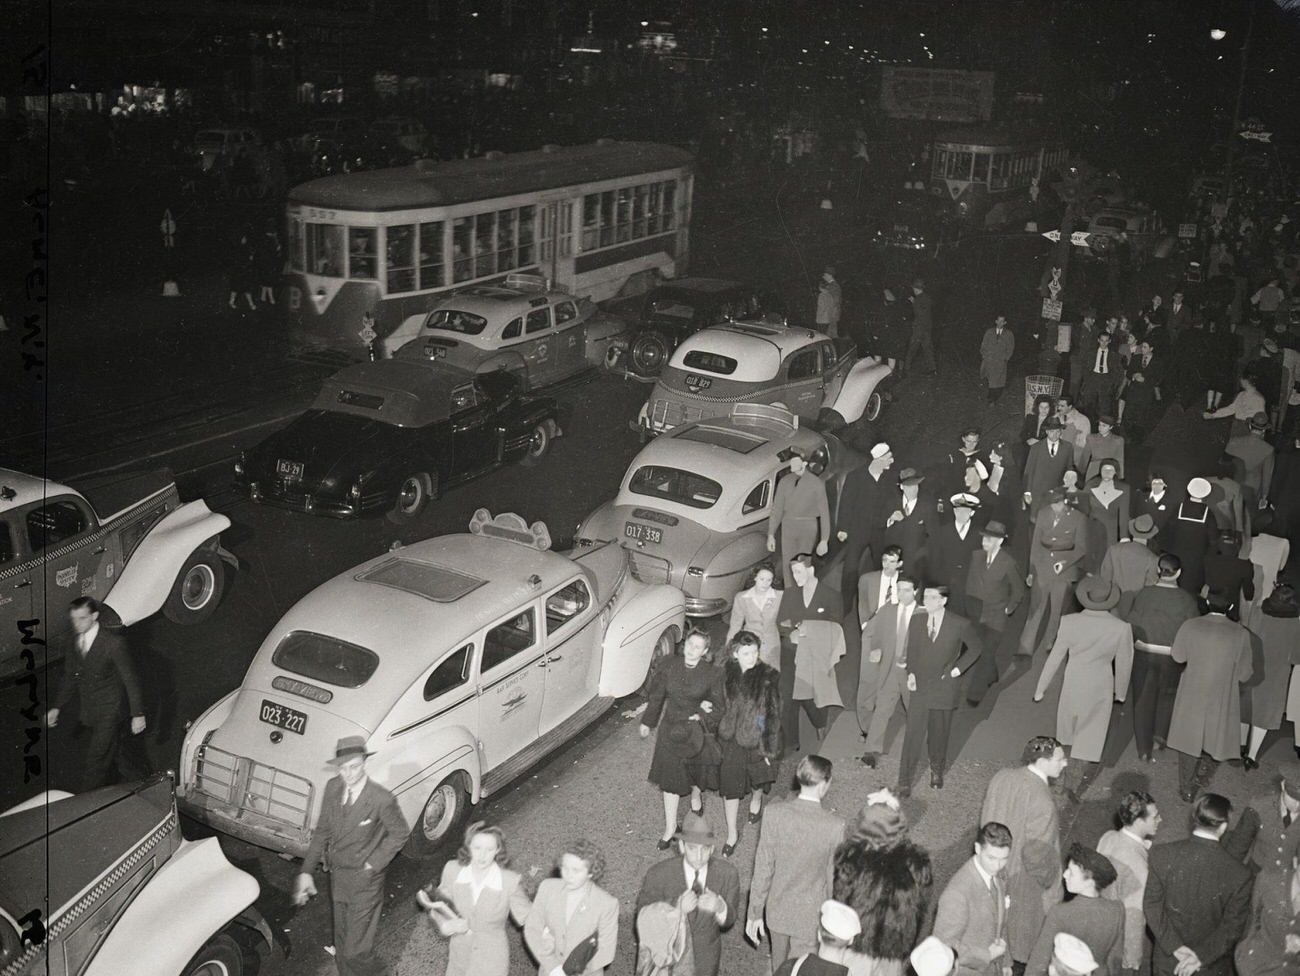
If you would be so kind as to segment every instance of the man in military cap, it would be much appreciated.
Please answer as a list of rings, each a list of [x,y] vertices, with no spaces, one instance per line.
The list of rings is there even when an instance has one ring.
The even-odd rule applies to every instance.
[[[1066,599],[1074,584],[1082,576],[1082,561],[1086,553],[1086,518],[1067,502],[1064,487],[1054,487],[1044,494],[1046,505],[1037,515],[1030,545],[1031,596],[1028,616],[1021,636],[1019,654],[1031,657],[1037,647],[1048,648],[1054,643]],[[1037,634],[1045,611],[1047,615],[1046,628],[1040,642]]]

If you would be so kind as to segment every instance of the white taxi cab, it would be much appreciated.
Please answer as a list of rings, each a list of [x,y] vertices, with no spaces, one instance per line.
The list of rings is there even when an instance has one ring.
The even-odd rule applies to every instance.
[[[277,851],[303,854],[309,843],[327,781],[336,771],[326,763],[339,737],[361,734],[369,745],[368,775],[392,791],[413,830],[407,853],[425,857],[462,826],[471,805],[487,797],[598,718],[617,699],[640,688],[654,659],[669,652],[685,629],[684,596],[674,586],[642,584],[629,573],[626,552],[616,544],[584,547],[569,553],[552,553],[545,524],[479,509],[468,533],[437,537],[378,556],[324,583],[289,610],[264,641],[239,688],[209,708],[187,731],[182,751],[181,802],[184,811],[225,833]]]

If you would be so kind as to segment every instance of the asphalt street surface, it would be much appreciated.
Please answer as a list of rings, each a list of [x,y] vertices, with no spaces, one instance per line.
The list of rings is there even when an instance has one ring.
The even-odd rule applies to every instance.
[[[584,515],[610,495],[639,444],[627,427],[648,390],[609,375],[593,375],[561,392],[574,405],[573,423],[537,468],[509,468],[448,492],[422,518],[399,528],[382,518],[347,524],[254,506],[229,490],[231,457],[305,405],[331,364],[297,354],[271,315],[242,318],[224,314],[224,284],[216,273],[182,280],[182,298],[162,299],[145,274],[133,286],[109,294],[71,289],[60,292],[48,390],[42,404],[23,403],[0,434],[4,464],[31,469],[45,462],[52,477],[70,479],[96,471],[167,464],[177,471],[185,498],[201,495],[236,523],[226,542],[242,561],[220,608],[206,624],[185,629],[160,618],[136,626],[128,636],[148,681],[149,729],[139,744],[153,769],[174,768],[186,722],[238,684],[263,635],[289,606],[320,582],[400,542],[462,530],[477,507],[545,520],[561,544]],[[738,276],[776,284],[795,310],[811,309],[814,278],[828,260],[839,265],[850,332],[854,328],[866,282],[923,270],[937,299],[938,376],[903,379],[877,426],[847,432],[862,448],[888,438],[901,465],[934,468],[967,422],[981,423],[989,440],[1016,435],[1021,418],[1019,389],[1037,351],[1029,338],[1046,242],[1029,234],[976,238],[919,265],[887,263],[866,248],[859,214],[784,209],[781,197],[762,214],[701,199],[693,234],[693,273]],[[653,741],[637,737],[634,699],[621,702],[608,716],[474,813],[503,827],[513,861],[531,888],[550,873],[566,839],[585,835],[603,846],[609,862],[604,884],[624,907],[615,973],[634,968],[630,910],[644,870],[662,856],[654,847],[663,823],[658,793],[646,780]],[[1026,737],[1053,731],[1058,683],[1041,705],[1030,702],[1040,658],[1030,671],[1011,674],[977,712],[962,708],[953,724],[952,767],[942,793],[921,787],[905,805],[916,839],[932,852],[939,888],[968,854],[984,785],[995,770],[1016,761]],[[264,958],[261,972],[289,976],[332,972],[327,897],[296,911],[288,906],[294,865],[263,851],[223,838],[226,854],[263,884],[258,904],[283,944]],[[1156,765],[1138,767],[1131,742],[1131,714],[1117,708],[1103,775],[1067,819],[1071,836],[1091,843],[1108,827],[1113,794],[1148,788],[1166,811],[1164,833],[1185,832],[1173,754],[1159,754]],[[440,972],[447,946],[415,905],[414,892],[439,872],[443,859],[420,864],[402,857],[388,873],[389,906],[381,925],[379,949],[397,974]],[[872,771],[853,761],[861,748],[854,717],[841,713],[821,751],[837,763],[830,804],[851,818],[871,790],[896,782],[901,716],[890,734],[892,756]],[[977,378],[979,337],[997,310],[1005,309],[1020,337],[1009,393],[999,405],[987,406]],[[1163,459],[1189,470],[1217,454],[1224,433],[1172,406],[1152,440]],[[20,776],[0,776],[0,806],[75,780],[79,743],[63,728],[50,735],[45,782],[23,784]],[[15,688],[0,689],[0,762],[20,770],[23,730]],[[744,941],[738,925],[724,940],[723,972],[740,976],[767,972],[764,958]],[[1238,799],[1270,788],[1263,771],[1249,775],[1235,764],[1221,768],[1214,786]],[[744,825],[735,859],[747,887],[757,829]],[[512,973],[534,972],[517,931],[511,933]],[[1271,735],[1263,759],[1290,755],[1290,742]],[[706,813],[723,840],[722,802],[711,796]],[[856,681],[857,647],[850,648],[841,685]],[[1148,288],[1173,269],[1149,268]],[[16,337],[0,333],[6,359]]]

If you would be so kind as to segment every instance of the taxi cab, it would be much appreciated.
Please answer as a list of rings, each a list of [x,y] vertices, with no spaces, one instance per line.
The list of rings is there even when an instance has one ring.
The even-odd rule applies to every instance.
[[[382,343],[382,354],[391,356],[400,348],[404,357],[422,356],[477,373],[503,368],[519,376],[526,391],[564,381],[603,363],[611,343],[626,341],[631,328],[626,322],[597,308],[589,299],[577,297],[567,291],[547,287],[545,280],[536,275],[512,274],[503,283],[472,286],[439,303],[430,311],[406,318]]]
[[[0,638],[0,676],[37,669],[47,650],[54,650],[68,627],[67,605],[76,597],[89,596],[102,602],[116,617],[112,624],[130,625],[161,610],[176,623],[199,623],[213,614],[224,592],[227,565],[237,561],[220,543],[220,534],[232,524],[225,515],[210,511],[203,500],[182,503],[171,474],[164,469],[84,480],[80,490],[13,470],[0,468]]]
[[[613,540],[628,550],[632,575],[646,583],[670,583],[686,593],[686,613],[691,616],[709,616],[725,612],[755,566],[772,558],[766,547],[769,514],[778,482],[788,474],[793,450],[808,458],[809,469],[827,483],[828,500],[833,513],[846,474],[865,462],[865,458],[832,435],[819,433],[800,425],[798,416],[785,409],[758,404],[735,405],[728,416],[681,425],[646,445],[628,467],[616,496],[596,509],[577,527],[577,545],[594,546]]]
[[[686,339],[674,352],[635,423],[644,437],[661,433],[683,423],[726,416],[737,402],[754,402],[781,405],[805,420],[817,420],[824,427],[836,428],[862,420],[874,422],[883,410],[883,383],[893,372],[877,356],[860,357],[851,340],[833,339],[812,329],[755,322],[739,322],[705,329]]]
[[[479,509],[465,534],[441,536],[391,551],[345,572],[315,589],[288,611],[263,642],[239,688],[216,703],[190,726],[181,751],[181,808],[214,828],[263,847],[300,855],[307,849],[333,767],[326,764],[339,737],[361,734],[369,745],[368,774],[391,791],[413,829],[407,852],[427,856],[448,836],[457,838],[471,804],[488,797],[642,685],[652,660],[670,652],[684,630],[684,595],[672,586],[643,584],[628,573],[626,552],[615,544],[586,546],[567,553],[552,553],[546,525]]]

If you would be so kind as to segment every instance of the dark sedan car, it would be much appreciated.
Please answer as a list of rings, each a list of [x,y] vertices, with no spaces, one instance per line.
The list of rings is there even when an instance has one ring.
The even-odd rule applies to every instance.
[[[711,278],[694,277],[668,281],[650,290],[633,311],[637,331],[626,345],[612,345],[607,353],[606,366],[612,371],[650,380],[657,377],[671,354],[684,339],[705,328],[737,320],[783,322],[784,305],[774,294],[737,281]]]
[[[249,451],[243,452],[235,464],[236,483],[252,500],[341,519],[387,509],[394,520],[414,519],[447,486],[481,475],[510,462],[536,463],[561,433],[555,399],[521,395],[519,380],[503,370],[476,374],[440,362],[405,358],[352,365],[326,380],[311,409]]]

